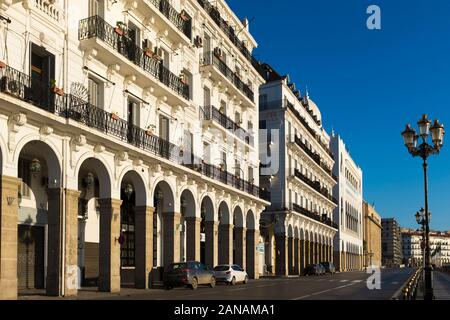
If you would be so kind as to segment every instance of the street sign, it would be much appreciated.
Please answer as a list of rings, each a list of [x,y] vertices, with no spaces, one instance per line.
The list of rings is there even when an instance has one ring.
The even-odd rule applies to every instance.
[[[264,243],[260,243],[260,245],[259,243],[256,249],[256,251],[263,254],[264,252],[265,254],[265,247]]]

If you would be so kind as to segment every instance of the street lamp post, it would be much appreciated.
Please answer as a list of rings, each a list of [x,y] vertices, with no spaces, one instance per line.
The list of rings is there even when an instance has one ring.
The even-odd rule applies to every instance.
[[[424,211],[425,219],[425,293],[424,300],[432,300],[434,297],[432,283],[432,274],[431,257],[429,239],[430,228],[429,223],[428,188],[428,176],[427,172],[428,166],[428,158],[432,155],[439,154],[443,144],[443,138],[445,133],[444,126],[440,124],[437,119],[431,127],[431,120],[428,120],[427,115],[423,115],[422,119],[418,122],[419,130],[419,134],[408,125],[402,135],[404,139],[405,146],[407,147],[410,154],[414,157],[419,157],[423,159],[424,179],[425,207]],[[433,145],[430,145],[427,140],[431,133]],[[419,138],[422,138],[422,143],[418,146]]]

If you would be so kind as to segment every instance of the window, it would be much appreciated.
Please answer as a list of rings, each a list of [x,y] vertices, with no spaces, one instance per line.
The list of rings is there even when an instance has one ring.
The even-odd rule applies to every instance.
[[[88,86],[89,102],[92,105],[98,107],[103,108],[104,104],[103,98],[104,96],[104,84],[92,78],[89,78],[88,82]]]
[[[169,141],[169,134],[170,128],[169,119],[166,117],[161,115],[159,119],[159,137],[164,140]]]
[[[239,125],[241,124],[241,116],[239,112],[235,112],[235,123]]]
[[[219,111],[224,115],[228,114],[227,113],[227,105],[225,101],[223,100],[221,100],[220,105],[220,109]]]
[[[261,108],[267,107],[268,105],[268,98],[267,94],[263,94],[259,96],[259,100]]]
[[[19,161],[18,173],[18,177],[22,180],[20,192],[22,197],[30,198],[31,176],[30,167],[31,161],[26,159],[20,158]]]
[[[204,141],[203,148],[203,159],[205,163],[210,164],[211,162],[211,155],[210,144],[205,142]]]
[[[229,170],[227,168],[227,156],[226,152],[223,151],[221,154],[221,160],[224,171],[225,171]]]
[[[163,65],[165,68],[169,70],[170,68],[170,56],[168,52],[166,50],[162,49],[163,55]]]
[[[248,170],[248,181],[251,183],[255,182],[254,181],[254,171],[253,167],[249,167]]]
[[[189,100],[192,100],[193,98],[193,77],[191,73],[188,70],[184,69],[183,70],[182,74],[184,75],[185,79],[186,82],[189,87]]]
[[[140,104],[136,101],[132,99],[129,99],[128,102],[128,123],[138,127],[140,126]]]
[[[104,0],[89,0],[89,16],[99,16],[103,18],[104,16]]]

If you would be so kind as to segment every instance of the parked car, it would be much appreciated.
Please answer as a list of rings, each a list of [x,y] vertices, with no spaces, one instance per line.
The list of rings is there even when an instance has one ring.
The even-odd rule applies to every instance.
[[[322,274],[323,274],[323,265],[322,267],[318,264],[309,264],[311,265],[307,265],[304,271],[304,275],[308,276],[309,275],[318,276]]]
[[[201,263],[199,262],[186,262],[184,263],[174,263],[169,266],[165,272],[163,278],[164,285],[167,290],[169,290],[175,287],[181,287],[185,286],[195,290],[197,289],[199,285],[207,285],[213,288],[216,284],[216,279],[213,271]]]
[[[325,273],[329,273],[332,274],[336,273],[336,270],[334,264],[331,262],[323,262],[321,263],[325,269]]]
[[[231,285],[235,285],[237,283],[242,283],[247,284],[249,279],[248,274],[240,266],[236,265],[219,265],[214,268],[214,274],[217,282],[221,282],[226,283]]]

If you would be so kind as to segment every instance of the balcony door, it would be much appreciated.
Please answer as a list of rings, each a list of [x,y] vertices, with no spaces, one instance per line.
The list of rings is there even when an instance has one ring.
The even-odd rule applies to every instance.
[[[105,11],[104,0],[89,0],[89,17],[96,16],[98,16],[104,19]]]
[[[204,38],[204,40],[203,53],[206,58],[209,55],[211,55],[212,48],[211,37],[207,34],[205,32]]]
[[[139,28],[135,25],[133,23],[129,22],[128,29],[128,37],[127,41],[128,43],[127,48],[128,55],[130,60],[139,64],[140,63],[139,59],[143,58],[143,55],[140,55],[138,51],[142,43],[141,42],[141,32]]]
[[[128,101],[128,141],[131,143],[136,142],[136,138],[138,138],[138,130],[140,126],[140,107],[139,103],[134,100],[130,99]]]
[[[50,81],[55,78],[55,56],[47,51],[43,48],[33,44],[31,46],[30,66],[31,74],[31,90],[30,95],[26,97],[31,100],[39,106],[49,111],[54,112],[54,104],[53,100],[54,94],[50,94]],[[62,85],[63,84],[56,84],[62,86]]]
[[[170,156],[170,142],[169,144],[170,138],[170,123],[168,118],[164,116],[161,115],[159,119],[159,138],[160,136],[159,147],[158,145],[160,155],[167,158]]]
[[[208,107],[211,106],[211,92],[209,88],[205,86],[203,89],[204,95],[204,107]]]

